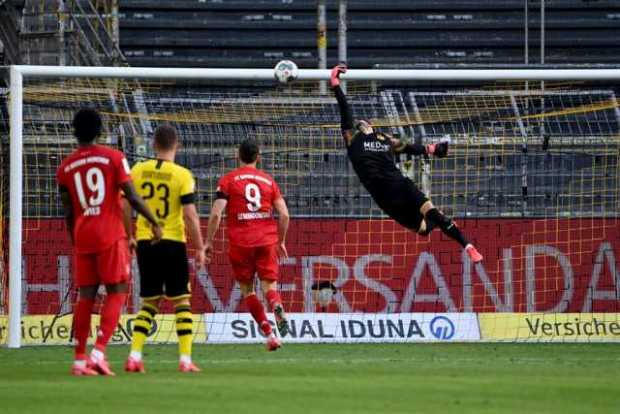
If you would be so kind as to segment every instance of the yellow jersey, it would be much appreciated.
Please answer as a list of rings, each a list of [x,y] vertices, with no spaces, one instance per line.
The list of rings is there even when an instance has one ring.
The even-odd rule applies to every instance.
[[[142,197],[157,219],[163,230],[163,239],[182,242],[186,242],[185,227],[183,216],[183,205],[195,203],[195,181],[191,172],[187,169],[169,161],[159,160],[149,160],[135,164],[131,171],[131,175],[137,191]],[[147,240],[152,238],[152,232],[150,224],[143,216],[139,215],[137,222],[136,240]]]

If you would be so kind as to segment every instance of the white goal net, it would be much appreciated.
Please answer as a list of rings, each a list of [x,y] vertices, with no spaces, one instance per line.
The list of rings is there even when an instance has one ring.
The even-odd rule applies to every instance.
[[[97,108],[104,117],[103,143],[122,149],[132,163],[152,156],[152,132],[160,123],[171,123],[180,131],[182,147],[176,161],[192,170],[198,182],[198,205],[205,229],[218,178],[236,166],[236,146],[247,137],[255,138],[262,147],[261,167],[276,178],[290,208],[292,220],[288,244],[290,258],[281,262],[280,286],[285,306],[292,318],[291,331],[285,341],[321,342],[617,340],[620,336],[620,164],[620,114],[614,86],[596,79],[596,72],[559,83],[521,82],[516,70],[511,82],[425,83],[416,78],[415,71],[399,71],[398,80],[374,70],[372,79],[351,72],[347,87],[355,118],[370,119],[378,128],[408,141],[423,143],[450,141],[450,155],[443,160],[401,156],[397,161],[404,174],[416,182],[446,214],[451,215],[486,258],[474,266],[458,245],[436,230],[429,238],[415,235],[384,215],[360,184],[347,159],[340,132],[338,108],[332,95],[320,95],[316,82],[309,80],[278,86],[261,70],[254,80],[236,79],[232,69],[227,79],[175,79],[173,68],[160,78],[111,79],[93,69],[90,77],[24,75],[22,114],[9,113],[9,90],[0,91],[1,168],[0,173],[1,240],[0,283],[0,341],[7,342],[8,311],[18,312],[22,327],[18,340],[25,344],[69,344],[75,290],[72,283],[71,247],[67,236],[54,177],[59,161],[75,147],[70,123],[76,110],[85,106]],[[215,261],[206,269],[191,268],[196,342],[255,342],[263,339],[243,304],[227,258],[227,244],[223,230],[218,234]],[[11,181],[21,186],[22,216],[19,246],[9,228],[9,219],[20,212],[11,210],[9,177],[18,170],[9,155],[10,144],[21,146],[22,174]],[[140,309],[137,276],[114,342],[130,341],[132,315]],[[150,341],[171,342],[176,340],[172,307],[163,307]],[[9,139],[9,115],[18,116],[24,132]],[[9,290],[9,269],[21,272],[18,294]],[[21,247],[9,261],[10,247]],[[315,80],[325,74],[310,70]]]

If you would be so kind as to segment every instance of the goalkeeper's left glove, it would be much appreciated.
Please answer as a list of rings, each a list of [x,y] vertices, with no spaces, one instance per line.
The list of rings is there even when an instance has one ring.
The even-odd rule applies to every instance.
[[[427,154],[432,155],[438,158],[443,158],[447,156],[448,152],[448,143],[449,142],[445,141],[439,143],[427,145],[426,150],[427,150]]]

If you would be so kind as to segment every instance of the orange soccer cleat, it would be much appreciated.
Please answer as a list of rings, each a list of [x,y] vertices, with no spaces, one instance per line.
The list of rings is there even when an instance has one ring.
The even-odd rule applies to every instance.
[[[144,363],[142,360],[138,360],[131,357],[129,357],[126,362],[125,365],[125,372],[141,373],[145,373]]]
[[[86,365],[83,365],[73,364],[71,370],[71,374],[74,376],[97,376],[98,372],[97,371],[90,368]]]
[[[275,351],[281,347],[281,342],[278,338],[273,335],[267,339],[266,346],[267,351],[272,352],[270,351]]]
[[[87,367],[97,372],[101,375],[108,376],[115,376],[116,374],[111,370],[108,362],[104,358],[100,359],[94,359],[91,357],[87,363]]]
[[[188,373],[194,373],[201,372],[201,369],[192,362],[180,362],[179,365],[179,369],[177,369],[181,372]]]
[[[473,263],[478,263],[482,261],[483,257],[472,244],[468,244],[465,248],[466,251],[470,258]]]

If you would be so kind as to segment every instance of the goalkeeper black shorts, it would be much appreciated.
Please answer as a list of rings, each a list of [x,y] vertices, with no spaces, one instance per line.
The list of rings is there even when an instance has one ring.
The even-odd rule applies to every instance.
[[[189,273],[186,244],[178,241],[166,240],[153,244],[148,240],[138,241],[137,252],[137,257],[140,276],[140,296],[145,299],[153,299],[163,296],[174,300],[190,296]]]
[[[408,179],[404,179],[397,184],[389,186],[378,197],[373,195],[377,204],[385,213],[402,226],[417,232],[424,218],[419,209],[430,199],[416,186],[414,182]]]

